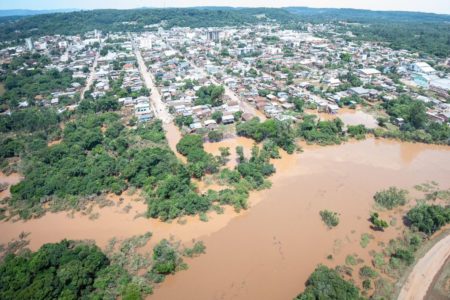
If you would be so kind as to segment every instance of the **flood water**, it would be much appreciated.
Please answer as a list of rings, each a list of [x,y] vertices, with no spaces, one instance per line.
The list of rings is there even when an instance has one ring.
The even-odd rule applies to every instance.
[[[62,239],[93,239],[103,248],[112,237],[122,238],[151,231],[155,234],[152,242],[172,236],[178,240],[189,241],[193,238],[204,240],[207,249],[206,254],[188,261],[189,269],[168,277],[165,282],[155,289],[151,299],[291,299],[301,291],[308,276],[320,262],[330,265],[344,264],[346,254],[355,253],[369,265],[369,250],[379,250],[377,243],[397,236],[403,227],[400,220],[401,210],[381,214],[381,218],[389,220],[392,215],[399,219],[398,225],[389,227],[385,232],[372,232],[367,221],[373,204],[373,193],[389,186],[397,186],[411,190],[414,185],[433,180],[439,183],[441,188],[450,188],[450,148],[446,147],[370,139],[330,147],[305,146],[303,153],[291,155],[282,154],[282,159],[273,161],[278,172],[271,178],[273,184],[271,189],[252,193],[250,198],[251,208],[238,214],[229,207],[222,216],[211,212],[209,222],[202,222],[196,217],[187,217],[184,225],[175,221],[169,224],[143,218],[134,219],[137,214],[145,212],[146,204],[135,200],[138,194],[131,196],[124,195],[124,204],[98,209],[99,217],[94,220],[77,212],[72,219],[65,213],[48,213],[42,218],[25,222],[0,222],[0,243],[5,243],[18,236],[22,231],[30,233],[30,247],[35,250],[45,243],[58,241]],[[205,145],[206,150],[217,155],[221,146],[228,146],[233,154],[235,145],[242,145],[248,148],[253,144],[250,140],[239,138]],[[340,213],[340,224],[331,231],[325,227],[318,214],[321,209],[328,209]],[[371,233],[375,237],[364,250],[359,244],[361,233]],[[128,214],[122,210],[127,203],[133,207]],[[328,254],[333,254],[333,260],[326,260]],[[111,196],[116,203],[118,198]],[[228,164],[233,164],[233,157]]]
[[[163,123],[163,127],[166,133],[166,137],[168,144],[170,148],[181,161],[185,162],[188,160],[176,150],[176,146],[179,141],[181,138],[181,133],[174,123],[170,122],[171,123]]]
[[[229,168],[234,168],[237,164],[237,160],[236,147],[241,145],[244,149],[244,155],[248,158],[251,154],[251,149],[255,143],[254,141],[248,138],[242,137],[237,137],[233,138],[225,139],[219,142],[210,142],[204,143],[204,150],[214,155],[220,155],[220,147],[228,147],[230,153],[229,160],[225,166]]]
[[[260,201],[245,214],[231,221],[228,226],[203,239],[207,247],[207,253],[189,262],[189,269],[168,278],[155,292],[150,299],[292,299],[302,290],[309,275],[320,262],[331,265],[344,264],[346,254],[355,253],[369,265],[369,251],[378,249],[377,243],[397,236],[402,228],[399,210],[381,215],[388,220],[391,214],[399,219],[398,226],[390,227],[384,232],[373,232],[369,227],[368,217],[373,204],[372,196],[377,191],[392,185],[410,189],[416,184],[432,180],[436,181],[444,188],[448,188],[450,183],[450,148],[369,139],[365,141],[349,143],[339,146],[305,148],[304,154],[294,155],[295,159],[273,178],[273,185],[270,190],[258,193]],[[323,209],[329,209],[340,213],[340,224],[330,231],[322,223],[318,212]],[[359,244],[361,233],[372,233],[375,238],[365,250]],[[331,262],[325,258],[330,253],[334,258]]]
[[[332,120],[339,117],[345,125],[357,125],[361,124],[368,128],[374,129],[378,127],[378,123],[375,117],[368,113],[361,110],[352,109],[346,108],[341,108],[337,114],[319,113],[316,111],[308,110],[307,112],[317,115],[320,119],[325,120]]]

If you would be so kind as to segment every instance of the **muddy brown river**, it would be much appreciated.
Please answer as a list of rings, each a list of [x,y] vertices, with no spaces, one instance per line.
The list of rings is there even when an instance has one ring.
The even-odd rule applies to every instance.
[[[411,190],[414,185],[433,180],[439,183],[441,188],[450,188],[450,147],[445,147],[369,139],[330,147],[304,146],[304,152],[288,156],[284,153],[282,159],[274,162],[278,172],[271,179],[273,183],[272,189],[253,193],[250,198],[251,208],[238,214],[228,208],[222,216],[211,213],[209,222],[200,222],[197,217],[189,217],[184,225],[175,222],[168,224],[142,218],[133,219],[136,214],[145,211],[145,204],[126,197],[124,204],[99,210],[99,217],[95,221],[78,213],[71,219],[66,213],[48,214],[39,219],[26,222],[0,222],[0,243],[4,243],[19,235],[21,231],[30,232],[31,248],[36,249],[45,242],[56,242],[63,238],[74,239],[94,239],[102,247],[114,236],[125,237],[152,231],[155,237],[153,241],[170,236],[186,241],[196,238],[204,240],[208,253],[193,259],[188,259],[189,269],[168,277],[154,292],[149,299],[291,299],[304,289],[304,283],[317,264],[324,263],[332,266],[344,263],[346,254],[355,253],[369,264],[369,250],[379,250],[377,242],[386,242],[399,234],[403,227],[400,220],[401,210],[382,214],[382,218],[398,217],[397,226],[391,226],[384,232],[373,232],[369,227],[368,217],[373,205],[372,197],[375,192],[389,186],[397,186]],[[340,224],[331,231],[325,227],[318,214],[324,208],[340,213]],[[230,146],[233,153],[235,145],[242,144],[249,148],[253,142],[243,139],[206,145],[205,149],[217,155],[220,146]],[[363,249],[359,244],[361,233],[370,233],[375,236],[368,247]],[[121,208],[129,202],[133,207],[130,213],[124,213]],[[332,261],[325,258],[330,254],[334,255]]]
[[[273,180],[272,189],[256,194],[261,199],[248,212],[230,222],[226,227],[203,239],[207,247],[207,253],[189,262],[189,269],[168,278],[165,283],[156,289],[152,299],[291,299],[303,290],[305,281],[319,262],[334,265],[344,263],[346,254],[355,253],[369,264],[369,250],[377,250],[377,242],[386,241],[398,235],[402,227],[400,220],[398,227],[390,227],[383,233],[370,231],[368,219],[373,203],[372,196],[377,191],[392,185],[411,189],[415,184],[433,180],[448,188],[450,183],[450,148],[370,139],[365,141],[330,147],[305,147],[305,152],[278,164],[278,171]],[[335,229],[329,230],[322,224],[318,212],[323,209],[329,209],[340,213],[340,223]],[[361,233],[371,233],[376,237],[367,248],[363,249],[359,244]],[[331,262],[325,258],[329,253],[335,257]],[[391,215],[396,216],[395,210]]]

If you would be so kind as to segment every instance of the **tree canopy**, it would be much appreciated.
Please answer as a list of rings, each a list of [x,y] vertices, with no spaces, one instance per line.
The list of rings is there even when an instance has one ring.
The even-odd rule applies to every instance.
[[[106,256],[97,246],[88,244],[65,240],[55,244],[45,244],[36,252],[32,253],[28,252],[23,255],[8,254],[0,265],[0,299],[20,299],[95,299],[96,293],[101,294],[103,289],[108,289],[108,286],[102,286],[98,284],[111,275],[112,268],[109,260]],[[123,287],[132,280],[130,276],[124,269],[117,269],[114,278],[122,280]]]
[[[295,299],[300,300],[306,300],[337,299],[335,300],[344,299],[363,299],[357,287],[352,283],[342,279],[338,272],[323,265],[319,265],[310,276],[306,284],[306,288],[304,292],[298,295]]]
[[[419,205],[413,208],[408,212],[406,216],[411,226],[416,227],[420,231],[430,235],[437,231],[443,226],[450,223],[450,207],[444,207],[437,205]]]

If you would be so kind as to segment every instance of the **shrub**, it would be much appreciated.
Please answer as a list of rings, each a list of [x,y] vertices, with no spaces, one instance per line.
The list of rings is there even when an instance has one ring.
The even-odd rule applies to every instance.
[[[383,207],[387,209],[392,209],[399,206],[406,204],[406,199],[407,191],[402,189],[399,189],[395,187],[390,187],[386,190],[383,190],[378,192],[374,195],[374,199],[376,203]]]
[[[389,226],[387,222],[381,219],[379,219],[379,214],[376,212],[372,212],[370,216],[370,221],[373,225],[375,230],[379,230],[382,231]]]
[[[349,125],[347,128],[347,133],[352,137],[356,137],[354,138],[360,139],[364,138],[367,131],[366,127],[363,125]]]
[[[181,262],[178,254],[169,242],[165,239],[163,239],[154,247],[153,252],[153,257],[154,263],[152,268],[152,272],[163,275],[168,275],[166,274],[174,273],[177,267]]]
[[[360,268],[359,273],[360,277],[365,278],[376,278],[378,275],[378,273],[370,267],[368,266],[364,266]]]
[[[339,223],[339,218],[337,213],[335,212],[330,211],[326,210],[323,210],[319,212],[323,222],[330,228],[332,228],[338,225]]]
[[[354,284],[343,279],[338,272],[320,264],[315,270],[308,279],[305,291],[297,296],[295,300],[326,299],[362,299],[360,292]]]
[[[192,247],[193,248],[185,248],[182,254],[188,257],[194,257],[199,255],[205,253],[206,247],[202,241],[196,241]]]
[[[401,249],[401,248],[394,251],[396,252],[392,254],[391,258],[392,260],[392,257],[399,259],[404,262],[407,264],[405,265],[411,265],[414,261],[414,253],[409,249]]]
[[[437,231],[443,226],[450,222],[450,207],[445,208],[441,206],[437,205],[427,205],[419,205],[413,208],[408,212],[406,216],[411,226],[416,227],[420,231],[430,235]]]
[[[362,285],[365,290],[369,290],[371,287],[371,283],[370,279],[365,279],[362,283]]]
[[[369,244],[371,239],[373,239],[373,236],[369,234],[365,233],[361,235],[360,244],[362,248],[366,248],[368,244]]]
[[[208,139],[212,142],[218,142],[222,140],[223,138],[223,133],[219,131],[215,130],[208,132]]]

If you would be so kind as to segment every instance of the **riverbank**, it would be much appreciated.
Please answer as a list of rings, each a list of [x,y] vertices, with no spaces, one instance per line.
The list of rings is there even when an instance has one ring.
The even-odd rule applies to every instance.
[[[416,263],[403,279],[396,284],[401,287],[397,299],[400,300],[416,300],[427,299],[426,295],[440,271],[450,257],[450,228],[447,228],[429,239],[428,244],[423,246],[419,251],[424,252],[423,256],[418,259]]]

